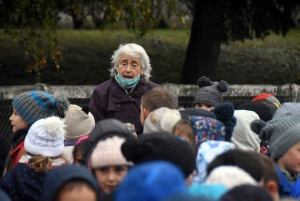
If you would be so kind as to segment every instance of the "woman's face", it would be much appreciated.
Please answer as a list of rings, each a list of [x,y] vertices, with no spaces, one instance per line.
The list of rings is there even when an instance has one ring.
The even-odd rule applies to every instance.
[[[122,166],[108,166],[102,167],[95,169],[95,173],[98,183],[98,184],[104,193],[110,193],[114,191],[122,180],[124,179],[128,172],[128,166],[124,165]]]
[[[17,110],[13,109],[13,112],[10,118],[9,119],[11,122],[13,132],[17,132],[16,131],[24,128],[27,127],[28,124],[25,121],[16,111]]]
[[[133,79],[137,77],[139,75],[143,73],[142,67],[141,65],[140,58],[131,56],[124,53],[122,54],[121,54],[118,66],[118,71],[121,76],[126,79]]]

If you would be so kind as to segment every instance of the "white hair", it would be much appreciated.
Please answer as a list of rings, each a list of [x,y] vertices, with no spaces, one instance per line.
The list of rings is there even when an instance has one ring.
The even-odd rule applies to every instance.
[[[118,72],[117,70],[121,54],[125,53],[126,54],[135,57],[140,58],[141,66],[143,70],[143,75],[141,75],[141,81],[148,82],[150,77],[151,77],[151,72],[152,68],[151,66],[149,57],[143,47],[139,45],[133,43],[129,43],[131,44],[120,45],[118,49],[114,51],[113,55],[111,56],[111,60],[112,66],[110,70],[109,69],[111,77],[112,77],[116,76]]]

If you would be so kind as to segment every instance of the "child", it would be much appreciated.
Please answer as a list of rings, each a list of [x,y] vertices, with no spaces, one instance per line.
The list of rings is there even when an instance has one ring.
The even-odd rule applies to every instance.
[[[69,105],[69,101],[62,97],[54,97],[46,92],[40,91],[29,91],[21,94],[14,99],[12,104],[13,108],[13,113],[9,119],[11,122],[13,132],[12,141],[12,146],[13,150],[10,154],[12,160],[11,169],[18,163],[24,149],[24,140],[31,125],[35,122],[40,119],[46,118],[55,115],[59,117],[64,118],[64,112],[67,111]]]
[[[183,139],[167,133],[160,132],[156,133],[150,133],[146,135],[142,135],[137,138],[132,138],[128,139],[122,144],[121,151],[124,156],[128,161],[132,161],[136,165],[145,162],[160,160],[164,160],[172,163],[180,168],[184,174],[187,184],[191,185],[192,181],[192,177],[196,168],[196,164],[195,155],[193,150],[191,146]]]
[[[35,122],[30,128],[24,142],[25,151],[18,163],[11,172],[7,173],[0,182],[0,186],[9,196],[14,201],[37,201],[43,188],[42,185],[44,177],[52,168],[66,164],[66,161],[62,155],[64,147],[64,137],[65,133],[64,128],[64,122],[58,117],[53,116],[45,119],[41,119]]]
[[[195,94],[193,104],[195,108],[201,108],[209,111],[215,108],[215,106],[223,102],[223,97],[222,92],[226,92],[228,89],[228,83],[222,79],[219,83],[210,81],[208,77],[203,76],[201,77],[200,77],[197,83],[197,84],[200,88]]]
[[[119,184],[124,178],[126,176],[129,169],[133,164],[125,159],[121,152],[121,146],[125,139],[130,138],[135,138],[132,132],[127,129],[120,121],[113,119],[106,119],[98,122],[93,130],[90,134],[88,139],[86,147],[84,151],[82,162],[87,166],[87,168],[93,172],[96,178],[101,189],[101,194],[112,194]]]
[[[74,147],[72,154],[73,158],[73,164],[81,164],[82,156],[87,145],[87,142],[88,136],[84,136],[79,139]]]
[[[120,185],[116,193],[116,197],[115,201],[158,201],[163,200],[171,196],[179,195],[183,195],[187,194],[187,188],[184,182],[184,177],[182,173],[179,168],[172,164],[164,161],[159,161],[155,162],[151,162],[143,163],[132,168],[128,175]]]
[[[234,129],[231,141],[235,145],[236,149],[247,150],[254,151],[258,153],[260,153],[260,143],[261,141],[257,135],[257,134],[252,131],[250,125],[252,121],[260,119],[258,115],[254,112],[253,111],[241,110],[237,110],[233,113],[237,120],[237,123]]]
[[[143,133],[145,134],[153,132],[163,132],[172,133],[174,125],[181,119],[181,115],[180,115],[179,111],[178,111],[174,109],[170,109],[165,107],[161,107],[161,108],[156,109],[149,114],[146,119],[144,125],[144,131]]]
[[[290,195],[292,187],[292,185],[298,177],[297,173],[300,173],[300,151],[300,132],[299,134],[300,126],[300,121],[296,119],[284,118],[279,118],[270,121],[266,123],[265,121],[257,120],[251,123],[251,128],[257,133],[259,133],[259,137],[263,140],[267,140],[269,144],[270,148],[271,158],[275,161],[277,173],[279,177],[279,194],[281,197]]]
[[[161,88],[152,88],[152,89],[148,91],[142,96],[141,101],[140,108],[141,112],[140,117],[141,124],[144,126],[145,121],[148,115],[153,111],[161,107],[165,107],[171,109],[176,109],[177,107],[176,101],[174,95],[168,90]]]
[[[67,159],[70,164],[73,162],[72,153],[75,145],[77,141],[80,137],[87,136],[93,129],[95,125],[95,120],[93,116],[89,111],[89,108],[87,107],[82,108],[76,105],[71,104],[68,110],[65,114],[65,119],[64,117],[66,127],[65,128],[66,132],[65,137],[65,142],[64,155]]]
[[[65,166],[57,167],[47,174],[43,184],[44,188],[42,195],[40,200],[47,201],[69,201],[73,200],[80,201],[97,201],[99,198],[99,193],[98,195],[99,188],[96,180],[90,172],[86,168],[79,166],[67,165]]]

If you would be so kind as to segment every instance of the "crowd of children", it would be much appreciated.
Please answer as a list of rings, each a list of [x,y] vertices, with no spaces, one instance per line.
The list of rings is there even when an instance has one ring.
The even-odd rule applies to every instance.
[[[203,76],[198,81],[199,90],[195,94],[192,108],[179,108],[173,95],[168,90],[158,87],[148,91],[141,97],[140,112],[140,123],[143,127],[143,133],[136,132],[132,122],[122,122],[113,118],[102,119],[96,122],[88,107],[83,108],[70,104],[66,98],[54,96],[42,91],[30,91],[20,94],[13,100],[11,122],[13,132],[11,142],[0,136],[0,200],[5,201],[125,201],[271,201],[298,200],[300,197],[300,121],[300,103],[281,103],[271,94],[261,94],[236,108],[229,102],[223,102],[223,93],[230,89],[227,81],[214,82]]]

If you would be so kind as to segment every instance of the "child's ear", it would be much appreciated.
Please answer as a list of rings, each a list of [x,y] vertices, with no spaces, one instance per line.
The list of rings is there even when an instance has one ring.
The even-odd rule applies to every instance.
[[[268,181],[266,185],[265,183],[265,188],[271,195],[272,196],[276,195],[278,192],[278,187],[275,181],[269,181],[269,183]]]
[[[146,119],[149,114],[150,113],[148,109],[144,108],[143,107],[143,111],[144,119]]]

